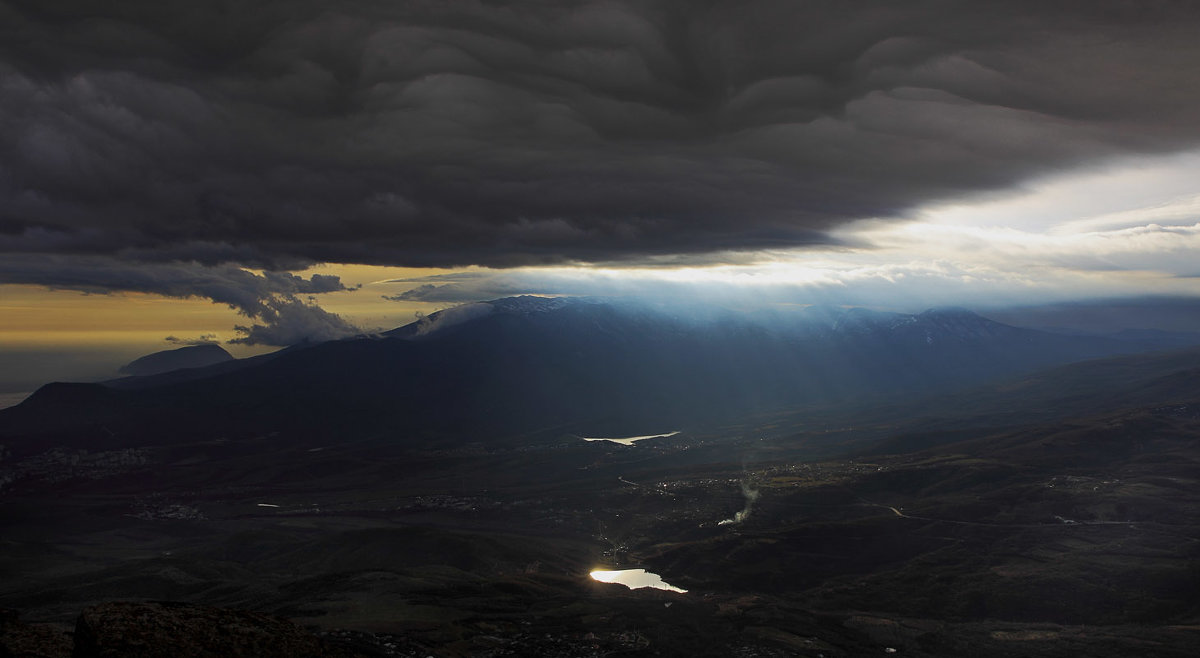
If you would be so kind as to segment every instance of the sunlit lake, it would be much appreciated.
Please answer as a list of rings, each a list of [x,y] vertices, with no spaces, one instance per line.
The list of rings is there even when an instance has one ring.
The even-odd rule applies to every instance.
[[[586,441],[607,441],[624,445],[631,445],[639,441],[658,438],[664,438],[676,435],[680,433],[679,431],[674,431],[669,433],[624,437],[579,437]]]
[[[628,569],[624,570],[593,570],[590,574],[591,578],[601,582],[622,584],[631,589],[650,588],[683,593],[687,590],[673,586],[667,583],[658,575],[643,569]]]

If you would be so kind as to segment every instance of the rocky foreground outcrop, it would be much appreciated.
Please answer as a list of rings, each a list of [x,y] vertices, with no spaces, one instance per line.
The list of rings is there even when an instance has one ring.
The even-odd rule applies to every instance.
[[[28,624],[20,621],[16,610],[0,609],[0,658],[56,658],[72,655],[73,647],[71,637],[64,629],[52,625]]]
[[[89,607],[79,616],[73,634],[45,625],[23,623],[11,612],[0,617],[0,657],[77,658],[139,658],[248,656],[274,658],[356,658],[358,654],[330,644],[286,620],[254,612],[167,602],[112,602]]]

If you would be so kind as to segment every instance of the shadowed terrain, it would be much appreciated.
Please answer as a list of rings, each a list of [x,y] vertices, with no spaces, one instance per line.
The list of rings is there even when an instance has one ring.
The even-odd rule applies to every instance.
[[[508,391],[448,396],[461,405],[461,417],[410,420],[414,402],[400,398],[388,423],[334,413],[318,428],[277,415],[278,398],[249,394],[266,386],[302,392],[305,372],[333,358],[356,365],[340,383],[376,372],[435,373],[429,353],[462,355],[474,342],[395,337],[316,346],[194,379],[141,388],[126,380],[106,386],[57,386],[0,417],[6,430],[0,521],[3,525],[0,604],[47,633],[70,631],[83,608],[114,600],[171,601],[265,612],[309,628],[335,647],[365,655],[863,655],[892,649],[911,655],[1191,655],[1200,637],[1200,481],[1199,352],[1187,351],[1083,362],[938,395],[747,407],[680,426],[672,415],[647,428],[641,416],[564,416],[533,425],[524,413],[500,419],[496,434],[483,430],[486,408],[501,416]],[[645,567],[687,593],[632,590],[587,578],[596,567]],[[212,423],[167,422],[177,402],[201,393],[230,414]],[[627,445],[580,440],[615,426],[672,434]],[[548,396],[556,362],[547,357],[511,380]],[[346,361],[383,343],[396,362]],[[448,375],[426,382],[441,394],[463,381]],[[537,336],[546,353],[565,358],[548,333]],[[427,413],[457,413],[452,404]]]

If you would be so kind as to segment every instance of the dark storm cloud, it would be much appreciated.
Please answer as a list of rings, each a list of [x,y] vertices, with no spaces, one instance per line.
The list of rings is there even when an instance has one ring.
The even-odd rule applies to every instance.
[[[314,274],[308,279],[293,274],[268,271],[258,274],[230,265],[207,266],[194,263],[127,263],[105,256],[87,255],[9,254],[0,260],[0,282],[27,283],[100,294],[122,291],[133,291],[179,298],[202,297],[228,306],[248,318],[263,323],[235,327],[243,335],[232,342],[250,344],[289,345],[299,342],[336,339],[356,334],[360,331],[338,316],[323,310],[304,298],[310,295],[348,290],[337,276]]]
[[[183,338],[172,335],[166,336],[164,339],[165,342],[175,345],[184,346],[199,346],[217,344],[219,343],[216,334],[203,334],[194,338]]]
[[[898,216],[923,203],[1004,188],[1051,171],[1115,156],[1192,148],[1200,138],[1199,9],[1187,2],[616,2],[46,2],[0,1],[0,249],[6,252],[106,254],[129,262],[237,263],[281,270],[319,261],[412,265],[518,264],[614,260],[795,246],[827,241],[825,230],[849,219]]]
[[[312,301],[303,300],[292,295],[274,295],[264,299],[258,314],[244,313],[249,317],[262,320],[262,324],[235,325],[234,329],[243,335],[229,342],[233,343],[283,346],[345,338],[362,332],[337,315],[320,308]]]

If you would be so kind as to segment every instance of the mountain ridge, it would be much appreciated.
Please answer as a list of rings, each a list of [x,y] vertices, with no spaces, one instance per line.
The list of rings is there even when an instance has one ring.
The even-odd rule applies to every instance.
[[[57,435],[76,427],[90,436],[115,435],[114,442],[137,442],[167,431],[179,439],[284,432],[311,442],[332,433],[349,437],[391,435],[402,441],[459,442],[478,435],[515,436],[549,426],[608,427],[636,432],[644,425],[712,424],[766,411],[884,396],[928,394],[1061,363],[1134,351],[1130,344],[1099,338],[1065,337],[1004,325],[962,309],[903,315],[855,308],[822,312],[835,322],[756,321],[734,313],[709,312],[707,319],[685,307],[657,307],[599,299],[538,298],[526,296],[472,304],[442,311],[383,334],[292,348],[261,357],[150,377],[119,379],[89,390],[96,399],[78,403],[79,413],[62,414],[73,403],[55,396],[69,389],[53,387],[0,414],[0,434],[30,434],[42,426]]]
[[[161,351],[143,356],[128,363],[118,369],[118,373],[134,376],[148,376],[165,373],[181,369],[198,368],[234,360],[233,356],[219,345],[214,343],[206,343]]]

